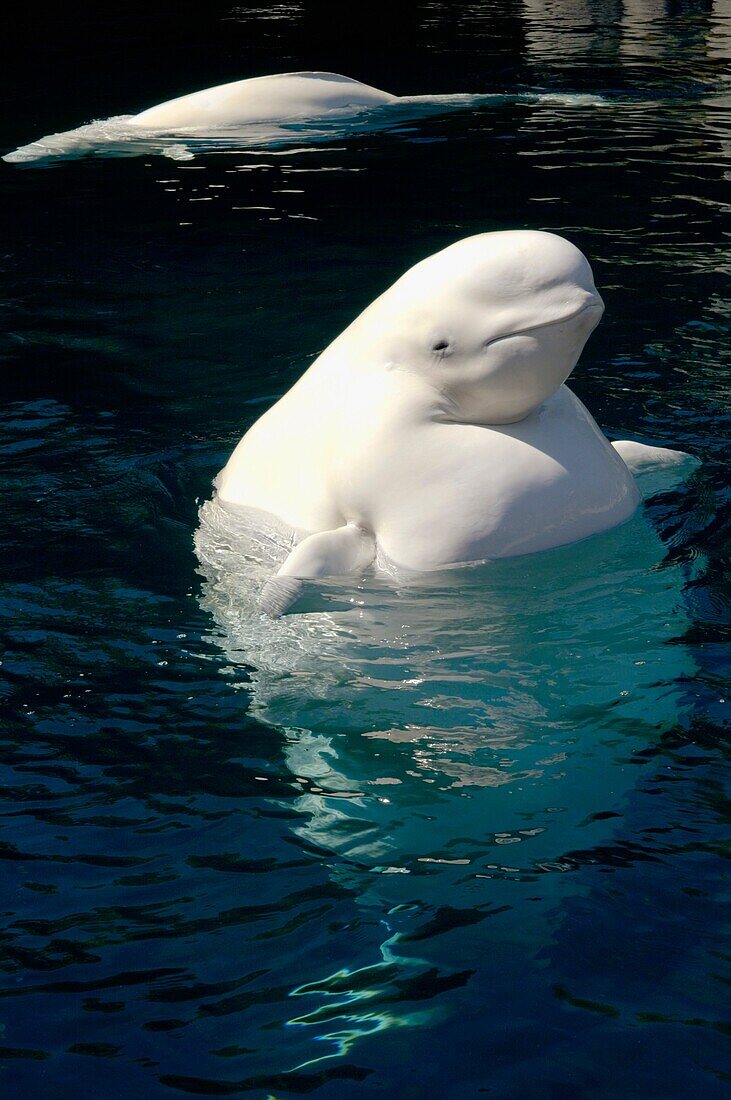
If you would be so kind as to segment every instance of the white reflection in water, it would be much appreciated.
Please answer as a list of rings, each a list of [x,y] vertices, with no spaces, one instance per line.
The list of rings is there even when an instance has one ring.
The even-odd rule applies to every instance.
[[[714,0],[711,13],[707,37],[707,50],[710,57],[721,60],[731,60],[731,7],[727,0]],[[731,81],[731,70],[727,67],[722,77],[727,82]]]
[[[575,63],[577,57],[589,53],[598,43],[599,37],[605,38],[608,28],[603,23],[597,22],[596,15],[589,0],[522,0],[523,17],[526,33],[526,45],[528,56],[531,60],[547,60],[551,63],[559,65]]]
[[[593,60],[603,66],[611,56],[630,67],[668,62],[682,75],[703,77],[694,61],[704,62],[703,49],[712,61],[728,58],[731,33],[731,9],[725,0],[715,0],[708,16],[708,27],[705,37],[696,18],[684,18],[683,12],[672,15],[667,0],[614,0],[598,5],[589,0],[522,0],[522,15],[525,28],[527,57],[530,61],[555,67],[570,67]]]
[[[665,0],[623,0],[623,13],[620,25],[621,36],[620,43],[620,56],[629,63],[654,59],[660,59],[667,55],[675,44],[669,31]]]

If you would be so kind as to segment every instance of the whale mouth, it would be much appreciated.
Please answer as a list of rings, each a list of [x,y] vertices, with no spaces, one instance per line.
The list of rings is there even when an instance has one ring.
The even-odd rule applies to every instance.
[[[574,311],[552,321],[544,321],[517,329],[505,334],[492,338],[485,342],[484,347],[488,348],[500,341],[523,335],[566,324],[584,314],[592,311],[596,312],[596,318],[592,330],[600,319],[604,311],[604,304],[599,295],[594,295],[591,300],[578,307]]]

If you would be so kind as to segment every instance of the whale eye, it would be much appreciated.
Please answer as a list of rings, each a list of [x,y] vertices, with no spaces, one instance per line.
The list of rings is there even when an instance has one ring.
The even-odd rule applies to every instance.
[[[432,344],[432,351],[440,357],[443,358],[451,351],[451,345],[449,341],[445,339],[441,339]]]

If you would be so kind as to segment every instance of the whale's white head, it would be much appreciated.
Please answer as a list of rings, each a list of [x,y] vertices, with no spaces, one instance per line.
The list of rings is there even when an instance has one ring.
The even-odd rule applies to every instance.
[[[448,417],[461,421],[488,424],[510,423],[524,419],[567,379],[604,308],[586,258],[573,244],[555,234],[539,231],[510,231],[481,234],[461,240],[415,265],[358,318],[350,330],[372,361],[375,344],[380,363],[411,372],[429,382],[443,396]]]

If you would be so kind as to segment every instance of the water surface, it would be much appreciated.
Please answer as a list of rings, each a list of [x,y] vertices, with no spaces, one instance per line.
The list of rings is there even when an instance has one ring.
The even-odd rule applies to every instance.
[[[497,4],[351,4],[362,33],[346,35],[326,5],[210,6],[200,19],[162,20],[129,6],[85,20],[85,39],[66,11],[44,27],[19,25],[16,52],[27,59],[2,127],[2,149],[227,80],[302,68],[337,70],[398,94],[469,92],[496,98],[472,108],[332,140],[198,152],[194,159],[83,159],[42,168],[2,165],[4,406],[0,423],[5,507],[2,541],[2,917],[0,1070],[3,1096],[231,1095],[589,1097],[724,1095],[728,1086],[725,828],[728,602],[728,333],[726,291],[731,14],[723,3],[501,2]],[[590,256],[607,311],[571,382],[608,435],[689,450],[703,463],[684,483],[648,487],[648,503],[630,525],[579,546],[393,590],[373,586],[348,613],[335,608],[353,594],[331,586],[323,609],[273,625],[257,622],[234,534],[202,527],[201,564],[193,549],[199,508],[236,440],[361,309],[414,261],[471,232],[526,227],[563,232]]]

